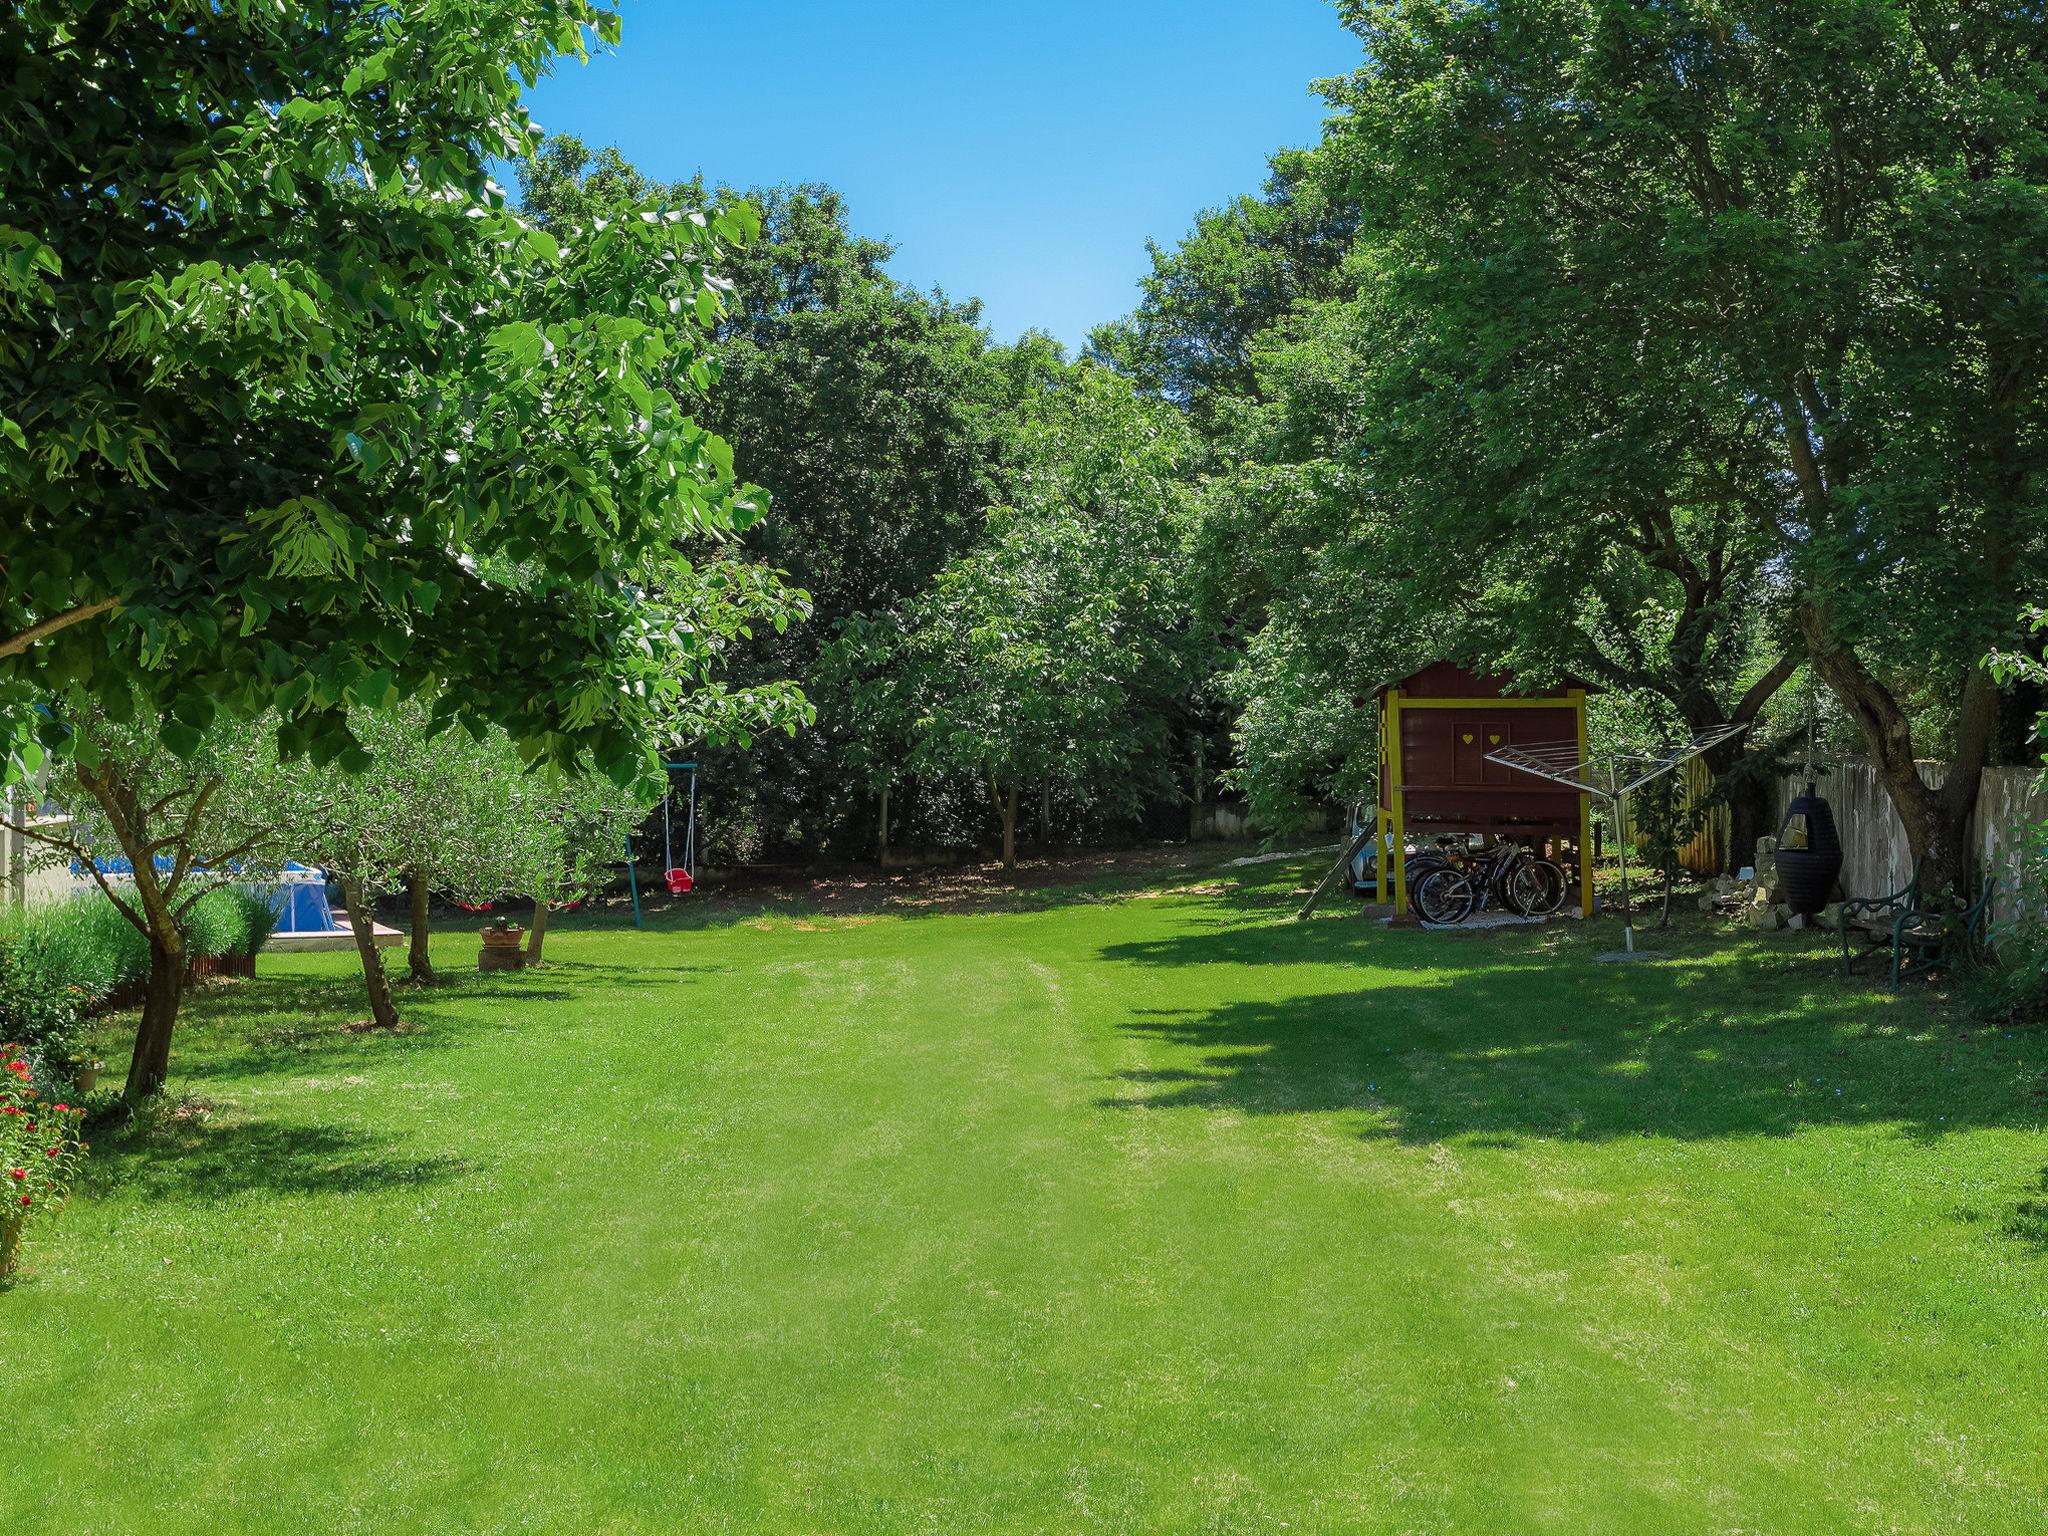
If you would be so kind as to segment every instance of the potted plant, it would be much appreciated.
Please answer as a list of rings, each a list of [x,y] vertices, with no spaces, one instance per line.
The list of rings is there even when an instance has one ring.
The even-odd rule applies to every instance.
[[[94,1090],[105,1067],[104,1061],[85,1051],[72,1058],[69,1064],[74,1080],[75,1091],[82,1098]]]
[[[521,926],[508,917],[499,917],[481,930],[482,948],[479,959],[479,968],[483,970],[508,969],[521,967],[524,958],[520,945],[525,931]]]
[[[523,936],[523,928],[509,917],[500,916],[482,929],[483,942],[488,947],[504,947],[517,948]]]

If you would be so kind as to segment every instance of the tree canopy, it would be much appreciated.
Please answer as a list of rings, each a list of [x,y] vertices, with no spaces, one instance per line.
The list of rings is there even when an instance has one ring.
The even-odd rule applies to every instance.
[[[2048,576],[2038,472],[2048,448],[2043,367],[2048,307],[2039,266],[2048,242],[2048,103],[2038,14],[1870,0],[1644,8],[1595,0],[1394,1],[1345,6],[1368,63],[1330,90],[1338,112],[1322,151],[1371,235],[1374,287],[1408,315],[1409,396],[1381,441],[1461,532],[1515,521],[1533,503],[1544,523],[1600,529],[1681,581],[1713,584],[1718,550],[1768,565],[1775,627],[1847,702],[1917,848],[1959,878],[1967,818],[1996,717],[1995,683],[1981,664]],[[1914,723],[1889,677],[1905,659],[1941,674],[1956,705],[1948,788],[1930,791],[1915,771]]]
[[[661,660],[696,628],[687,617],[651,612],[639,595],[680,546],[728,537],[756,520],[763,500],[734,478],[731,450],[692,414],[717,373],[707,348],[729,285],[717,272],[756,227],[749,209],[620,208],[611,219],[541,229],[508,207],[486,167],[534,142],[518,92],[556,57],[617,36],[617,16],[588,0],[519,0],[486,8],[440,0],[400,8],[341,0],[205,7],[175,1],[82,7],[29,0],[0,14],[0,60],[12,106],[0,124],[0,702],[47,740],[61,739],[61,719],[19,709],[32,690],[77,689],[111,712],[140,706],[178,750],[194,750],[214,711],[277,712],[285,750],[361,765],[348,711],[431,690],[444,714],[504,725],[528,752],[629,772],[646,751],[645,702],[664,687]]]

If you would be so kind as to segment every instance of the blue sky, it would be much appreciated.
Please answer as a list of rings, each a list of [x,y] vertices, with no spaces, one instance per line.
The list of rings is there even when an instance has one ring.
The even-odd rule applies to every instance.
[[[624,0],[622,45],[584,66],[567,65],[532,91],[528,104],[542,127],[617,146],[651,175],[744,185],[823,180],[847,195],[858,230],[896,243],[895,274],[913,284],[985,300],[987,321],[1000,341],[1036,325],[1077,346],[1091,327],[1134,306],[1148,237],[1172,245],[1199,211],[1259,185],[1270,150],[1314,141],[1323,115],[1309,81],[1351,69],[1360,55],[1326,0],[722,0]]]

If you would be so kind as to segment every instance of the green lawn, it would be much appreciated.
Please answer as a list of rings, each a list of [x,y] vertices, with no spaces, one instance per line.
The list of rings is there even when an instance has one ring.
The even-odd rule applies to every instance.
[[[347,1034],[363,1010],[345,957],[266,957],[261,981],[204,992],[182,1029],[172,1084],[198,1101],[159,1125],[101,1138],[88,1186],[0,1302],[5,1528],[24,1531],[1096,1532],[2037,1533],[2048,1528],[2048,1038],[1972,1030],[1931,1003],[1843,985],[1809,936],[1710,943],[1695,925],[1661,968],[1595,965],[1614,932],[1390,933],[1350,915],[1284,920],[1299,869],[1266,864],[1222,890],[1213,869],[1089,899],[1026,898],[1023,910],[840,917],[680,908],[656,931],[561,928],[548,972],[477,977],[403,999],[413,1033]],[[474,959],[474,936],[444,935],[435,953],[451,970]]]

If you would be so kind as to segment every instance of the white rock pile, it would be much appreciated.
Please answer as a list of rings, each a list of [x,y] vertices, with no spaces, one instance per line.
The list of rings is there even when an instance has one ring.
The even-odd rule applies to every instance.
[[[1839,908],[1832,904],[1812,920],[1796,913],[1783,901],[1777,863],[1778,841],[1774,837],[1759,838],[1753,864],[1740,879],[1723,875],[1716,878],[1710,891],[1699,899],[1700,911],[1721,914],[1760,930],[1799,929],[1810,925],[1831,929],[1838,926]]]

